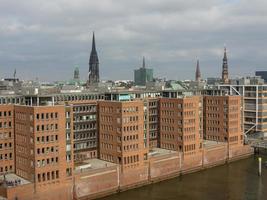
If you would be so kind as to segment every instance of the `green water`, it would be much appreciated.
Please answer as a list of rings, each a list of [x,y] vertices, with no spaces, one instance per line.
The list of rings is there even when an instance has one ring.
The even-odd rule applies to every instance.
[[[258,158],[253,156],[249,158],[229,164],[186,175],[169,180],[150,185],[116,194],[102,199],[103,200],[176,200],[229,200],[267,200],[267,169],[263,164],[262,169],[262,176],[258,177]],[[260,156],[263,158],[263,162],[267,161],[267,156]]]

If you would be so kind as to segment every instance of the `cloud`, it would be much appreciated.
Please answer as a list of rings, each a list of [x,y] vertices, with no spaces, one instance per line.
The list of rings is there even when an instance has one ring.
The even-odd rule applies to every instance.
[[[109,79],[133,79],[133,70],[141,65],[142,56],[146,55],[148,65],[153,67],[156,75],[173,79],[189,79],[194,77],[196,56],[201,60],[201,73],[204,77],[213,76],[220,76],[223,50],[223,46],[226,42],[229,54],[230,75],[238,75],[253,74],[253,70],[264,69],[267,55],[267,2],[263,0],[250,1],[246,0],[162,0],[104,0],[98,1],[78,0],[74,1],[60,0],[49,1],[33,0],[24,1],[14,0],[9,1],[0,0],[0,69],[2,76],[9,76],[16,67],[18,76],[24,79],[31,79],[38,77],[42,80],[66,80],[71,79],[75,65],[79,65],[81,73],[85,80],[88,69],[88,62],[91,45],[92,32],[95,31],[97,47],[100,61],[100,76]]]

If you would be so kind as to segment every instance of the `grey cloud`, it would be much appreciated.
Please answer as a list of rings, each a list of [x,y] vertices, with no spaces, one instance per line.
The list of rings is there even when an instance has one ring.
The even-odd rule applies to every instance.
[[[104,0],[98,1],[78,0],[74,1],[60,0],[49,1],[33,0],[24,1],[14,0],[9,1],[0,0],[0,72],[3,77],[12,74],[12,69],[17,68],[18,75],[25,79],[38,77],[43,80],[63,80],[70,79],[75,65],[79,65],[85,80],[88,69],[88,60],[90,51],[92,31],[96,32],[97,49],[99,53],[101,76],[107,79],[131,79],[133,75],[133,69],[141,65],[141,56],[146,55],[148,64],[155,69],[155,74],[161,77],[188,79],[194,77],[195,64],[196,56],[200,59],[202,76],[219,76],[221,72],[221,62],[224,44],[226,43],[229,53],[230,71],[231,75],[241,75],[250,74],[257,69],[264,69],[267,55],[266,37],[267,29],[267,2],[263,0],[186,0]]]

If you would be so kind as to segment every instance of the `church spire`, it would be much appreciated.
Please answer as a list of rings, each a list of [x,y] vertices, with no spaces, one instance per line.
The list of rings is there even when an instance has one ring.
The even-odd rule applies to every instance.
[[[89,85],[88,86],[99,82],[99,61],[96,49],[95,39],[95,35],[93,31],[92,43],[92,47],[89,60],[89,77],[87,85]]]
[[[222,80],[223,84],[229,84],[228,70],[228,66],[227,51],[225,46],[224,49],[224,55],[223,59],[222,72]]]
[[[195,81],[199,82],[201,79],[201,74],[199,64],[199,60],[197,60],[197,63],[195,77]]]
[[[96,53],[95,40],[95,36],[93,31],[92,45],[92,52],[95,52]]]

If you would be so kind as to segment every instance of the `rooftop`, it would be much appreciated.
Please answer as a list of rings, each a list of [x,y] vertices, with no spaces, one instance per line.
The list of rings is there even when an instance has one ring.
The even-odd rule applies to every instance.
[[[27,181],[27,180],[22,178],[22,177],[17,176],[16,174],[10,173],[11,174],[1,175],[0,178],[0,186],[4,185],[4,187],[14,187],[20,185],[28,184],[32,182]]]
[[[206,148],[212,148],[218,146],[224,145],[227,143],[222,142],[207,140],[203,140],[203,146]]]
[[[118,165],[117,164],[102,160],[98,159],[88,159],[90,160],[86,160],[80,163],[75,165],[75,172],[80,172],[92,170],[97,169],[105,168],[110,167]]]
[[[154,157],[166,155],[174,153],[178,153],[175,151],[170,150],[159,148],[153,148],[148,154],[149,157]]]

